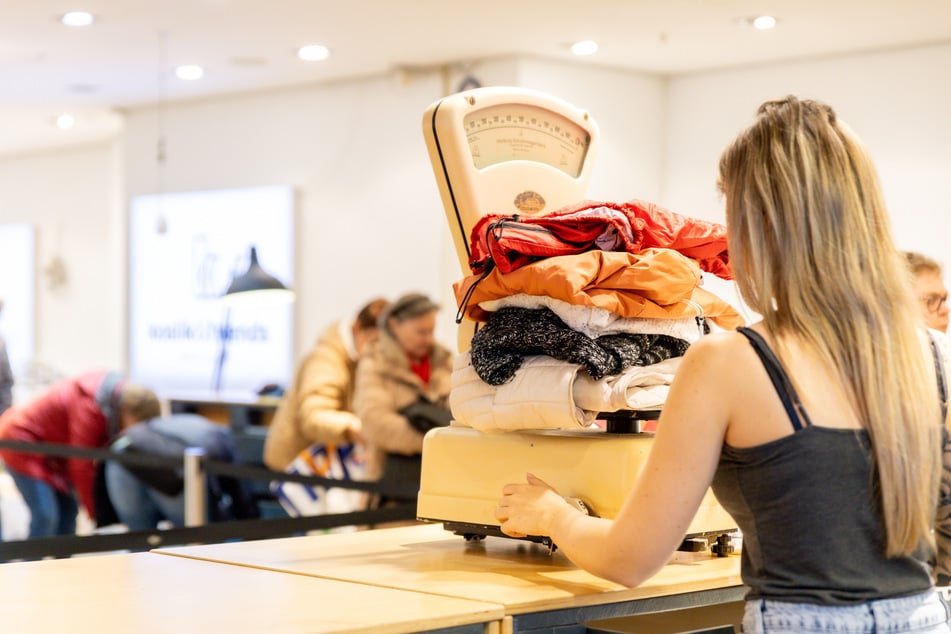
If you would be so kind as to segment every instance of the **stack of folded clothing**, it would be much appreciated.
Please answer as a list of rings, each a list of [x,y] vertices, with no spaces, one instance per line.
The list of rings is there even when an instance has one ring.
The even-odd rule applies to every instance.
[[[575,429],[588,426],[603,412],[659,409],[665,400],[670,383],[687,347],[709,330],[708,320],[723,328],[736,328],[744,321],[730,304],[701,288],[701,269],[730,280],[725,227],[711,222],[691,219],[645,202],[606,203],[586,202],[543,216],[522,219],[517,216],[486,216],[472,229],[472,275],[453,285],[462,316],[483,323],[472,340],[471,351],[457,357],[449,400],[456,422],[489,432],[523,429]]]

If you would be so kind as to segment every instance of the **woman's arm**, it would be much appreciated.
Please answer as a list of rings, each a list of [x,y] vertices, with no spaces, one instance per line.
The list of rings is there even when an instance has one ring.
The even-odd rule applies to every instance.
[[[350,409],[352,386],[354,379],[348,353],[342,344],[328,341],[326,335],[318,343],[299,371],[296,418],[302,435],[313,443],[329,443],[352,442],[359,436],[360,420]]]
[[[677,374],[658,424],[658,430],[646,463],[618,516],[613,520],[586,516],[570,506],[552,488],[530,475],[526,484],[510,484],[505,486],[496,514],[504,533],[514,536],[547,535],[576,564],[594,574],[630,586],[637,585],[657,572],[668,560],[682,540],[712,480],[719,458],[730,414],[733,392],[729,348],[743,335],[726,333],[703,338],[689,349]]]

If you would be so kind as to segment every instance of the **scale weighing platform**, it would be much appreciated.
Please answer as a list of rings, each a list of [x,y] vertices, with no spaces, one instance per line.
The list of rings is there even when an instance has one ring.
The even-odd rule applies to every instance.
[[[423,115],[424,136],[462,271],[469,272],[470,237],[473,226],[486,214],[542,215],[583,200],[599,145],[599,129],[588,113],[558,98],[530,89],[507,87],[485,87],[452,94],[432,104]],[[632,433],[611,433],[597,429],[571,431],[553,430],[510,432],[490,434],[455,424],[429,431],[424,438],[417,515],[420,520],[442,522],[446,528],[470,539],[502,534],[493,513],[505,483],[523,481],[526,472],[535,473],[567,497],[581,500],[597,516],[615,518],[646,460],[654,436],[639,432],[635,424]],[[720,538],[714,548],[720,555],[729,550],[729,533],[737,527],[709,490],[684,539],[685,548],[707,547],[710,538]],[[467,351],[478,324],[464,319],[459,331],[459,352]],[[546,537],[540,536],[527,538],[548,543]]]

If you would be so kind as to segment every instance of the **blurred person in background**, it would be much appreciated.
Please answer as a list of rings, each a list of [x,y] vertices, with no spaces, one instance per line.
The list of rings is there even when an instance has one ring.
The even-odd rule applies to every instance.
[[[913,276],[913,288],[920,305],[923,320],[927,327],[944,333],[948,330],[949,320],[948,292],[943,281],[943,271],[941,265],[935,260],[919,253],[907,251],[904,254]]]
[[[228,426],[215,423],[197,414],[176,413],[137,422],[123,429],[110,445],[111,450],[119,453],[161,456],[179,459],[178,467],[142,466],[111,461],[106,462],[104,476],[109,500],[118,520],[131,531],[155,529],[163,520],[177,527],[185,526],[185,500],[182,461],[186,448],[201,448],[208,460],[237,464],[239,460],[233,433]],[[205,499],[207,503],[205,522],[257,518],[259,514],[248,489],[240,479],[208,472],[206,476],[207,488]]]
[[[272,470],[285,470],[301,452],[314,444],[352,444],[362,442],[362,426],[360,418],[353,412],[354,381],[358,359],[379,333],[378,320],[389,303],[384,299],[376,298],[364,305],[352,320],[342,320],[331,325],[321,334],[313,347],[296,370],[292,387],[286,391],[267,431],[264,452],[264,463]]]
[[[0,415],[13,404],[13,393],[14,379],[4,339],[0,335]],[[2,314],[4,302],[3,297],[0,295],[0,314]]]
[[[449,425],[451,417],[448,402],[453,361],[451,352],[436,341],[434,335],[439,306],[423,293],[409,293],[396,300],[381,316],[379,338],[371,344],[358,366],[354,396],[355,412],[362,422],[367,445],[366,476],[368,480],[380,479],[418,489],[420,475],[423,434],[433,427]]]
[[[136,422],[158,416],[161,408],[159,400],[152,390],[128,380],[118,372],[92,371],[55,383],[43,393],[27,403],[10,408],[0,416],[0,440],[30,443],[50,443],[89,448],[104,448],[118,432]],[[29,538],[75,534],[78,499],[92,520],[96,519],[94,485],[97,467],[93,460],[52,456],[35,453],[24,453],[4,448],[0,450],[0,456],[30,511]]]
[[[14,380],[4,339],[0,335],[0,416],[12,405],[13,399],[13,390]],[[0,295],[0,314],[2,314],[4,300]],[[2,540],[2,530],[0,530],[0,540]],[[0,527],[2,527],[2,520],[0,520]]]

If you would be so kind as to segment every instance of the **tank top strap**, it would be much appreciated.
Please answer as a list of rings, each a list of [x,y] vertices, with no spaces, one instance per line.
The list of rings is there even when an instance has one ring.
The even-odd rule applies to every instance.
[[[794,430],[798,432],[805,426],[811,426],[811,422],[789,378],[775,354],[761,335],[752,329],[745,327],[740,327],[736,330],[744,335],[749,341],[762,362],[790,420]]]

